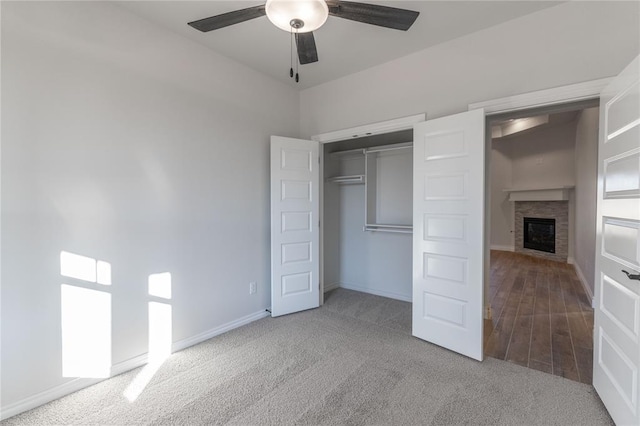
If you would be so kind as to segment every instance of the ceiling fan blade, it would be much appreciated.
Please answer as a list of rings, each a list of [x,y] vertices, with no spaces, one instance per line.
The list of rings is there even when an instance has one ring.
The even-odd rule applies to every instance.
[[[299,61],[301,65],[317,62],[318,60],[318,56],[314,37],[312,32],[308,32],[304,33],[297,33],[295,39],[296,37],[296,42]]]
[[[420,12],[372,4],[344,1],[328,0],[329,14],[333,16],[383,27],[405,31],[408,30],[418,17]]]
[[[222,14],[187,23],[192,27],[203,32],[206,32],[222,28],[239,23],[263,16],[266,14],[264,5],[251,7]]]

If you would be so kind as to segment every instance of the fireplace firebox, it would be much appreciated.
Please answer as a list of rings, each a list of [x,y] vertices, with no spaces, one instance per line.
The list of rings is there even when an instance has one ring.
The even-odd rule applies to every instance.
[[[526,248],[551,253],[555,253],[555,219],[536,218],[524,217],[523,240],[524,249]]]

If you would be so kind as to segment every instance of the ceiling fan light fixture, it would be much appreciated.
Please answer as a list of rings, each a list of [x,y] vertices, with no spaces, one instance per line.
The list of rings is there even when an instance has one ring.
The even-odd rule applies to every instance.
[[[314,31],[321,27],[326,21],[329,13],[327,4],[325,0],[267,0],[265,7],[266,14],[269,20],[277,27],[285,31],[290,32],[294,22],[298,27],[302,21],[304,25],[295,29],[300,33],[304,33]]]

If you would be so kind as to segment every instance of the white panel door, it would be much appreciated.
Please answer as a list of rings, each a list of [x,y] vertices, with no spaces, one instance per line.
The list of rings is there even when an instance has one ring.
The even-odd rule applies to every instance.
[[[484,184],[485,120],[484,111],[480,109],[414,125],[413,268],[413,303],[412,334],[417,337],[478,360],[482,360],[484,249]]]
[[[273,317],[318,307],[319,305],[319,142],[272,136],[271,141],[271,309]]]
[[[640,56],[622,72],[602,93],[600,109],[600,129],[598,177],[597,249],[596,253],[594,359],[593,384],[616,424],[621,425],[640,425],[640,399],[638,386],[640,362],[640,276],[632,277],[640,272]]]

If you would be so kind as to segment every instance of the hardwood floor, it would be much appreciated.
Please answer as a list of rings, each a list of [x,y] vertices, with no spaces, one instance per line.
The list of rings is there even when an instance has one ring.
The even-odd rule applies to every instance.
[[[491,251],[490,284],[490,297],[493,319],[485,321],[485,355],[509,361],[524,366],[588,384],[592,383],[593,325],[593,310],[572,265],[560,263],[511,252]]]

